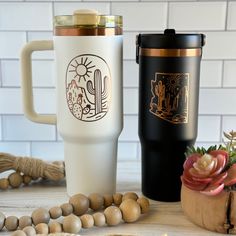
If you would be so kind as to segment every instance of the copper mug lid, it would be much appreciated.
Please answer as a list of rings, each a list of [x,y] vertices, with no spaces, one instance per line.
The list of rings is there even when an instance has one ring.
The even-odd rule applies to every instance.
[[[54,17],[54,35],[59,36],[91,36],[118,35],[122,35],[122,16],[112,15],[100,15],[97,11],[93,10],[77,10],[71,15],[62,15]]]

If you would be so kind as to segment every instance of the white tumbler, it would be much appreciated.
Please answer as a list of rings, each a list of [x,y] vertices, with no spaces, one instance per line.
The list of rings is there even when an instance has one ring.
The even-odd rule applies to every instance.
[[[117,149],[118,139],[123,127],[122,61],[122,45],[123,41],[122,32],[122,16],[113,16],[99,15],[96,11],[90,10],[77,10],[73,15],[59,16],[54,16],[54,36],[52,41],[32,41],[25,45],[22,51],[21,57],[22,88],[24,111],[25,115],[32,121],[41,123],[56,124],[59,132],[64,142],[64,152],[66,172],[67,191],[70,196],[77,193],[89,194],[95,192],[102,194],[113,194],[116,190],[116,179]],[[56,84],[56,93],[57,115],[42,115],[35,112],[33,103],[32,80],[31,55],[33,51],[41,51],[44,50],[54,50],[55,54]]]

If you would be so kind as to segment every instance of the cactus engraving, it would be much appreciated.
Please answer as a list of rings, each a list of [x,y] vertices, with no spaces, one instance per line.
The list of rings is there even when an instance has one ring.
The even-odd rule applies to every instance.
[[[151,80],[151,93],[152,95],[150,103],[150,107],[149,111],[156,116],[173,124],[188,123],[188,111],[189,77],[189,73],[155,73],[155,80]]]
[[[111,81],[110,70],[107,64],[104,59],[95,55],[89,54],[83,54],[72,59],[68,65],[67,69],[66,78],[66,97],[69,110],[76,119],[83,121],[89,121],[89,122],[98,120],[105,116],[109,108],[109,104],[111,96]]]
[[[162,81],[160,81],[159,80],[158,85],[155,86],[155,93],[158,98],[158,106],[157,104],[158,111],[161,111],[162,110],[163,102],[165,98],[165,85],[162,84]]]
[[[102,105],[107,98],[108,92],[108,78],[106,75],[103,79],[103,89],[102,86],[102,78],[101,71],[98,69],[96,69],[94,73],[94,88],[92,81],[88,81],[87,84],[87,89],[90,94],[94,96],[95,104],[95,114],[98,114],[102,112]]]

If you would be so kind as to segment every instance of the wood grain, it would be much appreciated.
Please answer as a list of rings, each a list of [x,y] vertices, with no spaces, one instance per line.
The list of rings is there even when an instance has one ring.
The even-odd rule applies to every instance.
[[[121,224],[115,227],[103,227],[99,228],[95,227],[91,229],[81,231],[80,235],[94,235],[98,236],[102,235],[131,236],[193,236],[199,236],[224,235],[205,230],[193,224],[184,216],[179,202],[171,203],[160,202],[154,201],[150,201],[151,204],[149,213],[142,216],[138,222],[130,224]],[[68,197],[66,191],[65,182],[61,182],[55,186],[50,182],[43,183],[45,184],[39,183],[18,189],[12,189],[0,192],[0,209],[6,216],[15,215],[19,217],[23,215],[30,215],[35,208],[42,207],[50,208],[68,201]],[[140,181],[141,177],[140,172],[140,161],[127,162],[123,161],[118,163],[117,188],[118,192],[134,191],[140,194]],[[10,235],[10,232],[0,231],[0,236],[5,236]]]

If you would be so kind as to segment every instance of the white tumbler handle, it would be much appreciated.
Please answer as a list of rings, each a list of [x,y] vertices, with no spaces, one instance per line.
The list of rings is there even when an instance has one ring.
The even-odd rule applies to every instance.
[[[42,123],[52,124],[56,124],[56,115],[41,115],[35,112],[34,107],[33,101],[32,80],[32,69],[31,56],[32,52],[37,51],[53,50],[53,41],[51,40],[44,40],[42,41],[32,41],[26,44],[23,48],[21,52],[21,58],[20,56],[21,64],[21,83],[22,89],[23,105],[24,113],[28,119],[29,119],[35,122]]]

